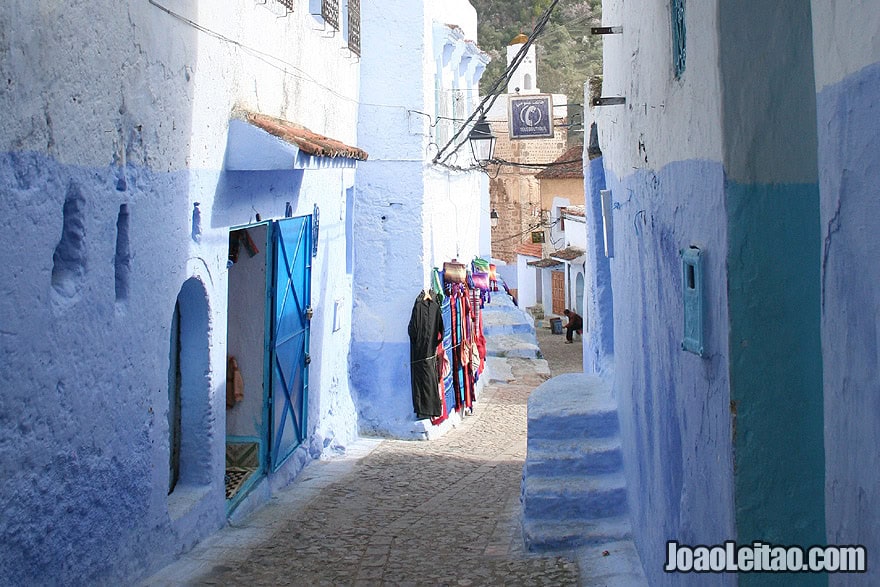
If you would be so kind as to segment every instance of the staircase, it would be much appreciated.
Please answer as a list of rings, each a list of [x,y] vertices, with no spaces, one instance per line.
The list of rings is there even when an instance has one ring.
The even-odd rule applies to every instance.
[[[578,373],[556,376],[542,384],[531,394],[528,405],[528,451],[524,469],[522,489],[524,541],[530,551],[568,549],[627,540],[631,536],[616,407],[609,385],[597,377]]]

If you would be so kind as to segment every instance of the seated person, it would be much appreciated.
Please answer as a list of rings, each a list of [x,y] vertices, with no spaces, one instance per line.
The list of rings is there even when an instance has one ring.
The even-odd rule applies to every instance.
[[[565,309],[563,313],[568,318],[568,322],[565,326],[566,330],[566,344],[570,344],[573,343],[573,332],[576,331],[580,334],[582,333],[583,323],[582,317],[576,313],[567,309]]]

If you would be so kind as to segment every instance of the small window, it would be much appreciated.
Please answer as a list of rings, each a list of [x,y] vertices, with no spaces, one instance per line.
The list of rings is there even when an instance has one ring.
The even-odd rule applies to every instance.
[[[310,0],[309,5],[309,11],[315,18],[319,22],[333,30],[338,30],[340,21],[339,16],[339,0]]]
[[[175,306],[174,313],[172,318],[168,397],[169,403],[168,415],[169,437],[169,483],[168,494],[172,493],[180,477],[181,422],[181,392],[182,382],[180,366],[181,346],[180,319],[180,305],[178,301]]]
[[[348,49],[357,56],[361,56],[360,19],[360,0],[348,0]]]
[[[685,70],[686,60],[686,36],[685,13],[685,0],[671,0],[672,20],[673,63],[675,79],[679,79]]]
[[[323,19],[329,26],[335,30],[339,30],[339,0],[322,0],[321,7],[321,15]]]

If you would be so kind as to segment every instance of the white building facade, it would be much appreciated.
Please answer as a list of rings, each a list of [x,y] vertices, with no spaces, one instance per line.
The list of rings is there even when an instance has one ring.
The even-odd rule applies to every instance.
[[[477,14],[467,0],[441,3],[415,3],[399,0],[383,4],[383,10],[364,14],[361,101],[358,144],[371,153],[369,161],[359,166],[354,211],[354,279],[357,286],[354,299],[352,344],[349,361],[362,432],[418,439],[430,434],[430,422],[416,420],[411,397],[408,324],[414,300],[421,290],[430,286],[433,270],[454,259],[467,263],[477,256],[490,256],[488,189],[486,174],[474,168],[465,128],[454,144],[464,141],[462,148],[446,150],[454,154],[436,165],[433,158],[446,146],[478,104],[478,82],[489,59],[477,46]]]

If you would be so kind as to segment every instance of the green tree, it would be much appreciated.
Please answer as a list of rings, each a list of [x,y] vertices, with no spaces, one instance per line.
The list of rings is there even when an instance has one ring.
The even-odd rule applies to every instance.
[[[590,35],[590,27],[601,25],[601,0],[561,0],[556,6],[544,31],[535,42],[538,66],[538,87],[544,92],[566,94],[570,103],[581,103],[583,99],[583,84],[590,77],[601,73],[601,37]],[[538,20],[553,0],[471,0],[478,14],[479,46],[490,55],[492,60],[482,78],[481,87],[487,90],[501,76],[506,67],[506,46],[519,33],[530,34]],[[506,83],[501,91],[506,91]]]

